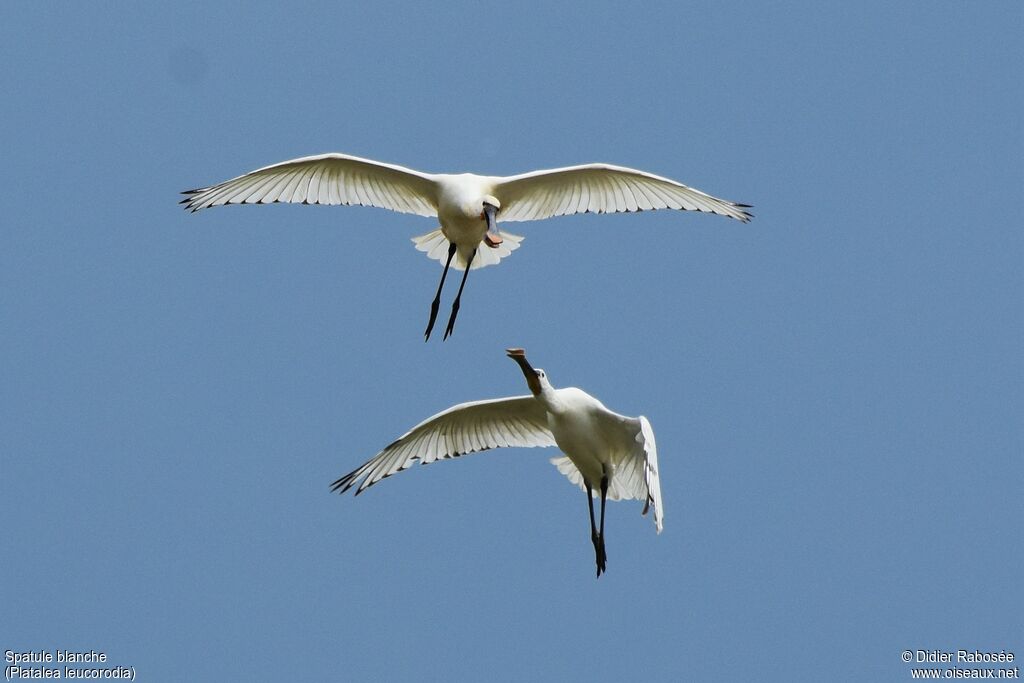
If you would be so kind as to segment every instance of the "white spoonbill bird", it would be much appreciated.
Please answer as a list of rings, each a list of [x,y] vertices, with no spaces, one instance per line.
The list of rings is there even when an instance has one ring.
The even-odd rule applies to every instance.
[[[496,223],[533,220],[578,213],[606,213],[664,209],[693,210],[718,214],[746,222],[750,220],[749,206],[719,199],[669,179],[638,170],[604,164],[589,164],[502,177],[468,174],[430,174],[399,166],[337,153],[295,159],[268,166],[212,186],[185,191],[182,203],[190,211],[228,204],[262,204],[282,202],[309,204],[372,206],[439,219],[440,228],[413,239],[417,249],[445,264],[424,335],[428,340],[437,315],[441,292],[450,266],[464,271],[443,339],[452,333],[469,269],[495,264],[519,247],[522,237],[499,231]]]
[[[454,406],[423,421],[357,469],[333,482],[330,490],[342,493],[356,486],[355,495],[385,478],[408,468],[418,461],[423,464],[499,447],[523,447],[558,446],[565,456],[550,460],[560,472],[585,491],[590,515],[591,538],[595,550],[598,578],[605,569],[604,515],[606,499],[640,499],[646,501],[642,513],[653,510],[653,518],[658,534],[663,530],[663,511],[655,438],[650,424],[645,417],[627,417],[607,409],[600,401],[578,388],[554,389],[543,370],[531,367],[522,348],[507,349],[507,355],[520,365],[532,395],[469,402]],[[595,522],[593,499],[600,496],[601,506],[599,523]]]

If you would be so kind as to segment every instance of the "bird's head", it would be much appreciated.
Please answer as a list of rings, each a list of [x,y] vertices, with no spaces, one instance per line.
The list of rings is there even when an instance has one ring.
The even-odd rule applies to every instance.
[[[496,215],[500,207],[500,203],[498,199],[491,195],[485,195],[482,200],[481,216],[487,223],[487,231],[485,240],[488,245],[493,248],[498,246],[503,241],[496,225]]]
[[[523,373],[529,387],[533,395],[539,395],[543,388],[550,388],[550,384],[547,379],[546,372],[542,369],[534,369],[526,359],[524,348],[509,348],[506,352],[509,357],[518,363]]]
[[[492,195],[484,195],[482,199],[481,216],[482,218],[490,211],[496,213],[501,207],[500,201]]]

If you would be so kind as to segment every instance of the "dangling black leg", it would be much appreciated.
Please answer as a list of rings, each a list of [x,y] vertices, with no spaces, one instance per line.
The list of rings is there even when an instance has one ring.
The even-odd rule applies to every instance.
[[[604,563],[602,559],[602,547],[595,520],[592,490],[588,482],[584,481],[590,516],[591,533],[592,541],[595,551],[597,567],[597,577],[599,577],[604,569]]]
[[[471,265],[477,250],[474,249],[466,265],[463,277],[456,297],[453,303],[452,310],[443,339],[444,342],[453,331],[456,318],[459,310],[461,297]]]
[[[442,289],[449,269],[450,264],[456,252],[456,245],[452,242],[449,247],[448,254],[437,291],[434,299],[431,305],[431,311],[429,321],[425,333],[425,341],[428,341],[437,316]]]
[[[598,560],[601,570],[605,570],[606,562],[605,542],[604,531],[604,524],[606,500],[608,485],[608,480],[607,475],[602,474],[601,485],[601,506],[600,517],[599,540]]]

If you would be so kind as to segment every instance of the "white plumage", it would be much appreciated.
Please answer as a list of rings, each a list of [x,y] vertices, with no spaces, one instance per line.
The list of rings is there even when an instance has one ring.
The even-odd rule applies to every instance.
[[[469,402],[454,406],[425,420],[400,437],[359,468],[333,482],[331,490],[343,493],[354,487],[357,495],[370,486],[419,462],[424,464],[499,447],[559,447],[565,455],[551,460],[561,473],[587,493],[598,576],[605,570],[603,519],[605,500],[639,499],[644,501],[644,515],[650,508],[658,534],[664,526],[656,444],[652,428],[645,417],[627,417],[609,410],[597,399],[577,388],[554,389],[543,370],[531,368],[522,349],[508,349],[508,355],[519,363],[533,395]],[[601,498],[600,531],[595,523],[592,496]]]
[[[493,265],[519,247],[522,237],[498,231],[497,223],[535,220],[576,213],[608,213],[663,209],[691,210],[718,214],[746,222],[751,218],[746,205],[719,199],[675,181],[639,170],[603,164],[592,164],[531,172],[505,177],[468,174],[430,174],[396,165],[336,153],[300,158],[268,166],[212,186],[186,191],[182,204],[191,211],[229,204],[293,203],[372,206],[439,219],[439,229],[412,239],[418,249],[445,265],[425,337],[429,337],[448,266],[461,270]],[[452,332],[462,289],[460,285],[445,337]]]

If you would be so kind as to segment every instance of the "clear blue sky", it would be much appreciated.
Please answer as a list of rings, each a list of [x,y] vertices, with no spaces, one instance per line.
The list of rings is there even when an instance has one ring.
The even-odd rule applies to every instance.
[[[1,649],[100,650],[144,680],[653,680],[909,680],[902,649],[1009,649],[1024,659],[1024,360],[1024,241],[1022,237],[1024,10],[1019,2],[709,3],[188,3],[4,3],[0,9],[0,171],[5,189],[0,264]],[[503,174],[596,161],[639,167],[755,207],[751,225],[687,212],[572,217],[515,225],[524,246],[499,266],[472,272],[454,338],[424,344],[421,336],[440,269],[409,243],[436,223],[372,208],[235,207],[185,214],[177,193],[282,160],[331,150],[434,171]],[[329,485],[421,419],[457,402],[526,392],[519,370],[502,353],[517,344],[560,386],[581,386],[621,413],[648,415],[658,436],[666,514],[661,537],[635,502],[609,504],[607,575],[595,580],[584,497],[547,463],[556,450],[503,450],[407,471],[355,499],[329,494]]]

